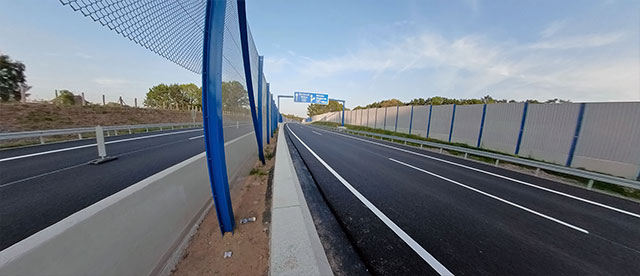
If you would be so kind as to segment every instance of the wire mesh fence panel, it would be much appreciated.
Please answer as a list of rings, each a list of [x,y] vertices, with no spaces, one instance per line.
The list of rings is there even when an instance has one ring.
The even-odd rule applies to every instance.
[[[202,65],[202,50],[205,19],[206,0],[194,0],[180,1],[166,0],[162,1],[152,0],[108,0],[104,1],[86,0],[59,0],[62,4],[70,7],[75,11],[81,12],[85,16],[136,43],[173,62],[195,73],[201,73]]]

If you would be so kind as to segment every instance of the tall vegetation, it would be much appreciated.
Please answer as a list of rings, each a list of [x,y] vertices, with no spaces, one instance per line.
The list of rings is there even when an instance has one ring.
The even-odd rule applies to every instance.
[[[0,101],[5,102],[13,101],[18,102],[22,100],[23,94],[26,98],[26,93],[31,87],[27,85],[25,72],[26,68],[24,64],[18,61],[14,61],[7,55],[0,54]]]

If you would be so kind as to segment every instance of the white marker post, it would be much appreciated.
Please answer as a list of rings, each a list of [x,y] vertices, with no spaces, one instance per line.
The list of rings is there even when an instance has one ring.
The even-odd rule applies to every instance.
[[[100,126],[96,126],[95,131],[96,129],[96,143],[98,151],[98,154],[99,158],[88,163],[96,165],[117,159],[117,157],[113,156],[111,157],[107,156],[106,149],[106,147],[104,137],[104,131],[102,127]]]

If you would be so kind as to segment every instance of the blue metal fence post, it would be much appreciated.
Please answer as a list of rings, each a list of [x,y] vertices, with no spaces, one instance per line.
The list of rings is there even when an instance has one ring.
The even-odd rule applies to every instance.
[[[483,107],[481,121],[479,133],[477,142],[477,146],[478,148],[480,147],[483,131],[484,124],[485,120],[487,104],[484,104]]]
[[[410,121],[409,128],[409,132],[407,133],[411,134],[412,128],[413,115],[414,111],[414,107],[415,106],[411,105]]]
[[[345,107],[345,103],[343,100],[342,107],[342,126],[344,126],[344,121]]]
[[[454,125],[455,118],[456,104],[453,104],[453,106],[451,122],[449,134],[448,141],[451,142],[452,136]]]
[[[265,100],[266,106],[266,112],[265,116],[266,120],[265,121],[266,125],[266,129],[265,129],[267,133],[265,133],[267,140],[267,144],[270,144],[270,138],[271,136],[269,134],[271,122],[270,121],[271,116],[270,113],[270,99],[271,95],[270,94],[269,83],[267,83],[267,87],[266,102]]]
[[[396,114],[395,123],[394,132],[397,132],[398,119],[399,113],[399,104],[396,109]]]
[[[229,189],[225,156],[222,108],[222,80],[223,40],[225,25],[225,19],[226,1],[207,0],[204,35],[203,40],[202,85],[203,90],[202,97],[204,137],[207,159],[208,170],[215,208],[221,232],[232,232],[235,226],[234,218]]]
[[[426,134],[426,138],[429,138],[430,124],[431,120],[432,110],[433,105],[430,105],[428,117],[427,128]]]
[[[522,140],[526,119],[528,108],[529,103],[525,101],[524,105],[522,118],[519,132],[517,142],[515,151],[515,155],[518,155],[519,153],[520,148]]]
[[[581,102],[580,106],[574,135],[570,149],[567,160],[565,166],[570,167],[571,166],[578,140],[584,115],[586,104]]]
[[[264,134],[262,133],[263,129],[263,124],[262,103],[263,85],[264,77],[263,79],[264,73],[263,75],[264,57],[259,55],[258,72],[259,70],[258,89],[257,114],[258,120],[258,124],[257,131],[259,139],[259,148],[262,148],[263,137]],[[265,164],[265,160],[263,151],[261,149],[259,152],[259,158],[263,164]]]
[[[257,142],[260,160],[264,163],[263,148],[260,127],[258,120],[256,105],[254,98],[254,90],[252,77],[248,37],[248,30],[246,16],[245,0],[237,0],[238,17],[239,23],[241,45],[246,83],[254,130]],[[261,82],[261,75],[259,75],[259,85]]]

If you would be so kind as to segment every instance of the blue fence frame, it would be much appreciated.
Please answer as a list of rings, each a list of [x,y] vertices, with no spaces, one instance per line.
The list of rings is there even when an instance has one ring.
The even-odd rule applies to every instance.
[[[203,42],[202,83],[202,98],[204,137],[208,169],[214,203],[219,224],[222,233],[232,232],[235,226],[234,218],[229,189],[225,156],[222,109],[222,71],[224,27],[226,7],[226,1],[207,0],[204,36]]]

